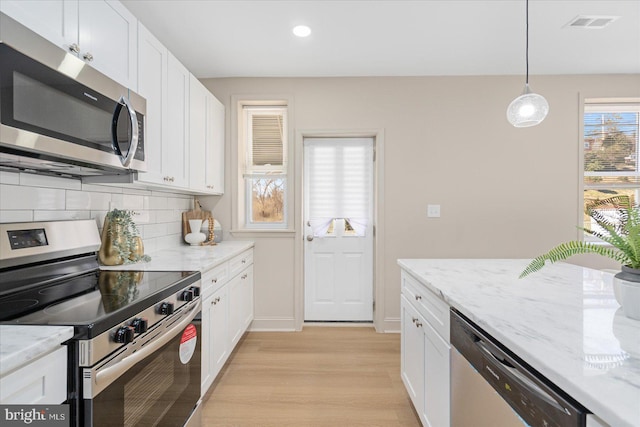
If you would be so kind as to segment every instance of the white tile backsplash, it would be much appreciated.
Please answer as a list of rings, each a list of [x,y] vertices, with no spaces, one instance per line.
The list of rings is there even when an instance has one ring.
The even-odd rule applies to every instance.
[[[33,221],[47,221],[70,220],[75,220],[90,219],[90,211],[82,211],[60,210],[53,210],[49,211],[41,210],[33,211]]]
[[[40,221],[84,219],[95,219],[97,226],[101,231],[106,213],[113,208],[132,210],[143,240],[146,253],[186,244],[182,239],[182,212],[193,208],[193,196],[179,193],[134,189],[113,185],[83,184],[78,180],[42,176],[23,173],[0,172],[0,223]]]
[[[112,195],[109,193],[92,192],[82,191],[66,191],[66,209],[71,210],[109,210],[110,204],[112,200]]]
[[[81,182],[77,180],[44,175],[40,175],[25,173],[19,173],[20,185],[27,186],[38,187],[55,188],[73,190],[81,190],[82,188]]]
[[[65,189],[57,189],[0,184],[0,210],[27,210],[31,209],[38,210],[65,210]]]
[[[26,222],[30,222],[33,221],[33,215],[34,211],[30,210],[0,210],[0,223]]]
[[[0,171],[0,184],[4,184],[19,185],[20,181],[19,180],[19,174],[4,171]]]

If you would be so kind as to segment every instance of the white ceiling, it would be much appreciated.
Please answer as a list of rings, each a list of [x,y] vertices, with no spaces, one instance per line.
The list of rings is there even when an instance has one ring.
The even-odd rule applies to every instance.
[[[525,0],[365,1],[308,1],[122,0],[125,6],[198,77],[353,76],[490,75],[523,74],[525,69]],[[530,0],[530,74],[548,74],[640,73],[640,0]],[[621,17],[604,29],[579,29],[562,27],[578,15],[612,15]],[[290,29],[300,24],[311,26],[312,34],[304,39],[293,36]]]

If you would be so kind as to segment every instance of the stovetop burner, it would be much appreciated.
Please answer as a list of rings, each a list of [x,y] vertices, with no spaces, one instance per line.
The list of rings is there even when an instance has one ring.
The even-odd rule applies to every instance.
[[[59,283],[47,284],[0,296],[0,321],[4,323],[52,325],[69,325],[75,327],[77,335],[87,338],[95,336],[114,326],[199,279],[199,273],[195,272],[119,271],[100,271],[96,270],[63,281]]]
[[[30,308],[38,305],[38,299],[15,299],[8,301],[0,301],[0,312],[4,316],[14,316],[21,313]]]

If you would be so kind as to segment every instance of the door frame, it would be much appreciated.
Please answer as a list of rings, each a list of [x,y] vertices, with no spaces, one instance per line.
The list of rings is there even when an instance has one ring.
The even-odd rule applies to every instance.
[[[294,223],[295,229],[294,280],[294,322],[295,330],[301,331],[304,324],[304,241],[305,231],[303,220],[304,190],[303,179],[304,151],[303,143],[305,138],[374,138],[374,197],[373,216],[374,220],[373,265],[373,298],[374,302],[373,317],[373,324],[377,332],[384,332],[392,329],[398,325],[385,325],[384,268],[384,129],[379,129],[367,130],[295,130],[295,159],[294,163],[295,201]]]

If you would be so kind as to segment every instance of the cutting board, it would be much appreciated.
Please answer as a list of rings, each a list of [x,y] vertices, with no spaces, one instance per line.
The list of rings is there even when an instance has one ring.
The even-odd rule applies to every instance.
[[[186,212],[182,212],[182,232],[183,240],[187,233],[191,232],[189,225],[189,220],[197,219],[204,220],[210,219],[211,223],[213,222],[213,217],[210,211],[202,210],[200,203],[197,198],[194,198],[194,209]],[[208,242],[203,243],[208,245]]]

